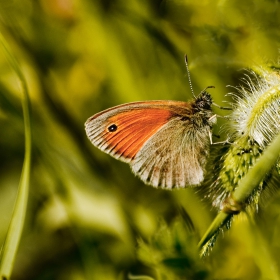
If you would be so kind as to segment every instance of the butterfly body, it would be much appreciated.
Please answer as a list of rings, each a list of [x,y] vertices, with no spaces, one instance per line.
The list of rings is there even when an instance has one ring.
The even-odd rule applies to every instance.
[[[94,115],[88,119],[85,125],[87,135],[93,145],[117,159],[121,160],[130,164],[132,171],[146,183],[156,187],[160,187],[169,189],[197,185],[203,181],[203,175],[207,157],[209,152],[211,129],[216,120],[215,116],[211,109],[212,99],[208,92],[202,91],[200,95],[190,102],[158,100],[160,101],[150,101],[134,102],[121,105],[108,109]]]

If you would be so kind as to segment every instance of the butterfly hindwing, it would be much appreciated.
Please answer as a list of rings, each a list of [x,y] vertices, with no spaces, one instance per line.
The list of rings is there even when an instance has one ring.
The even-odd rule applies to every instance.
[[[131,164],[133,172],[141,178],[144,182],[153,186],[171,189],[172,188],[185,187],[191,185],[197,185],[202,182],[203,178],[204,168],[209,149],[210,139],[203,137],[210,128],[206,126],[202,129],[206,131],[198,131],[185,121],[183,123],[179,117],[174,117],[158,131],[156,135],[152,136],[149,140],[136,155]]]

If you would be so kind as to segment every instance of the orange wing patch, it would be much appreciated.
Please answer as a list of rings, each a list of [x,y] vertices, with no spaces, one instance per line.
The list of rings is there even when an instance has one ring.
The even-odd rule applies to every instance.
[[[166,124],[172,115],[169,109],[147,108],[142,109],[135,109],[132,111],[128,111],[120,113],[112,117],[107,120],[108,124],[106,129],[112,125],[115,124],[117,127],[116,131],[112,132],[106,131],[107,132],[104,138],[105,142],[108,146],[109,153],[113,154],[111,155],[122,157],[128,159],[133,159],[138,152],[147,140],[159,130],[162,126]]]

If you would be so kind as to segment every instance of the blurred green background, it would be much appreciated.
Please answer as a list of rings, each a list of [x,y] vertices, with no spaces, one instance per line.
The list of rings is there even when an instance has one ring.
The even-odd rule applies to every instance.
[[[85,0],[43,0],[37,1],[15,0],[0,0],[0,30],[10,45],[23,70],[31,94],[33,148],[30,195],[26,222],[12,279],[189,279],[278,279],[280,263],[279,221],[280,217],[279,194],[264,209],[260,209],[255,224],[241,219],[236,220],[231,230],[220,236],[210,256],[202,261],[197,257],[196,245],[216,214],[207,201],[202,201],[193,189],[166,191],[146,186],[132,175],[127,165],[117,161],[93,147],[86,137],[83,124],[88,117],[106,108],[131,101],[164,99],[187,100],[192,97],[184,63],[184,54],[188,55],[190,69],[194,91],[198,93],[207,86],[215,85],[210,91],[216,104],[224,105],[223,101],[231,101],[225,94],[233,90],[226,85],[238,86],[244,68],[280,63],[280,5],[278,1],[215,1],[167,0],[163,1]],[[22,95],[17,77],[0,51],[0,125],[2,133],[0,139],[1,154],[0,169],[0,242],[3,243],[14,205],[24,154],[24,131],[21,104]],[[215,129],[218,134],[225,120],[219,119]],[[222,116],[228,113],[214,108]]]

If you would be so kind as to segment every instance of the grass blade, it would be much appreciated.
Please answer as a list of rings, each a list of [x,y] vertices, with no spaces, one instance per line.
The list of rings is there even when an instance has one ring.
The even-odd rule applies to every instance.
[[[19,79],[20,83],[21,89],[23,93],[22,105],[23,109],[24,125],[25,135],[25,153],[23,167],[19,184],[18,192],[12,216],[6,237],[1,253],[1,257],[0,270],[1,279],[10,279],[16,255],[23,229],[27,205],[29,189],[29,183],[31,159],[31,136],[30,117],[29,98],[27,85],[24,77],[18,63],[9,48],[8,44],[0,32],[0,43],[7,58],[11,66],[16,73]]]

